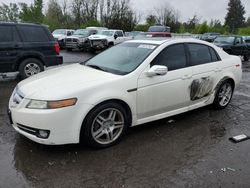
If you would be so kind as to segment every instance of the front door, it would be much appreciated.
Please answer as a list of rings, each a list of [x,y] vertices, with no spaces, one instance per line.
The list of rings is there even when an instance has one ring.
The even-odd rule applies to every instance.
[[[146,76],[146,72],[149,68],[140,76],[138,80],[137,103],[137,114],[139,121],[143,119],[151,117],[156,115],[160,115],[164,116],[168,113],[170,113],[179,109],[187,110],[190,103],[189,91],[189,87],[192,81],[192,67],[187,67],[187,58],[185,49],[184,44],[177,44],[166,47],[153,61],[150,66],[157,65],[163,65],[168,67],[168,72],[166,75],[150,77]]]

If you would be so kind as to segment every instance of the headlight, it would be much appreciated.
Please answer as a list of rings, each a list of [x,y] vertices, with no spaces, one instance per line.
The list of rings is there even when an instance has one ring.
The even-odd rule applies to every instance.
[[[81,43],[85,42],[86,39],[85,38],[81,38],[80,37],[79,42],[83,42]]]
[[[55,109],[67,107],[72,106],[76,104],[77,100],[76,98],[71,98],[73,99],[69,99],[54,101],[46,101],[36,100],[32,100],[27,104],[26,108],[33,109]]]

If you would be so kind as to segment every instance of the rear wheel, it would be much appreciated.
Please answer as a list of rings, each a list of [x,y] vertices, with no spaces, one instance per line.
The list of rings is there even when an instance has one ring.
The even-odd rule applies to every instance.
[[[125,109],[120,105],[116,103],[110,102],[109,102],[96,107],[95,109],[91,111],[84,121],[81,133],[81,137],[84,143],[91,147],[102,148],[108,147],[113,145],[117,143],[121,138],[124,134],[128,126],[128,118]]]
[[[222,83],[216,93],[215,100],[214,98],[213,106],[217,109],[223,109],[227,107],[231,100],[233,94],[234,86],[233,88],[233,83],[231,81],[227,80],[223,82]]]
[[[28,77],[32,76],[41,72],[44,71],[44,66],[40,60],[33,58],[28,58],[21,62],[20,66],[19,67],[19,71],[22,79],[24,79]]]

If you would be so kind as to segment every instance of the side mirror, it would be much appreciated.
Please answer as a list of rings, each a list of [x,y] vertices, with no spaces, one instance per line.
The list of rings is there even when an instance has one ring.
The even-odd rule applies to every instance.
[[[158,65],[154,65],[154,67],[153,65],[147,73],[146,71],[146,75],[149,77],[157,76],[166,75],[168,71],[168,68],[166,66]]]
[[[116,33],[114,36],[115,41],[118,37],[118,35]]]

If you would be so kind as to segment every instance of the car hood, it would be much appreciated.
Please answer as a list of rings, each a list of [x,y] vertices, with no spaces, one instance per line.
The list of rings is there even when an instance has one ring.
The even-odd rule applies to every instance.
[[[55,38],[66,37],[66,35],[60,34],[53,34],[54,39]]]
[[[70,38],[75,39],[83,38],[87,38],[87,36],[79,35],[73,35],[66,38]]]
[[[99,39],[105,39],[110,38],[110,36],[102,35],[92,35],[88,37],[88,38],[92,40]]]
[[[25,98],[43,100],[55,100],[73,97],[75,93],[81,91],[90,87],[94,87],[98,85],[101,85],[107,81],[112,80],[120,76],[98,70],[79,64],[70,65],[58,68],[52,69],[31,77],[19,83],[17,87],[20,91],[24,94]]]

